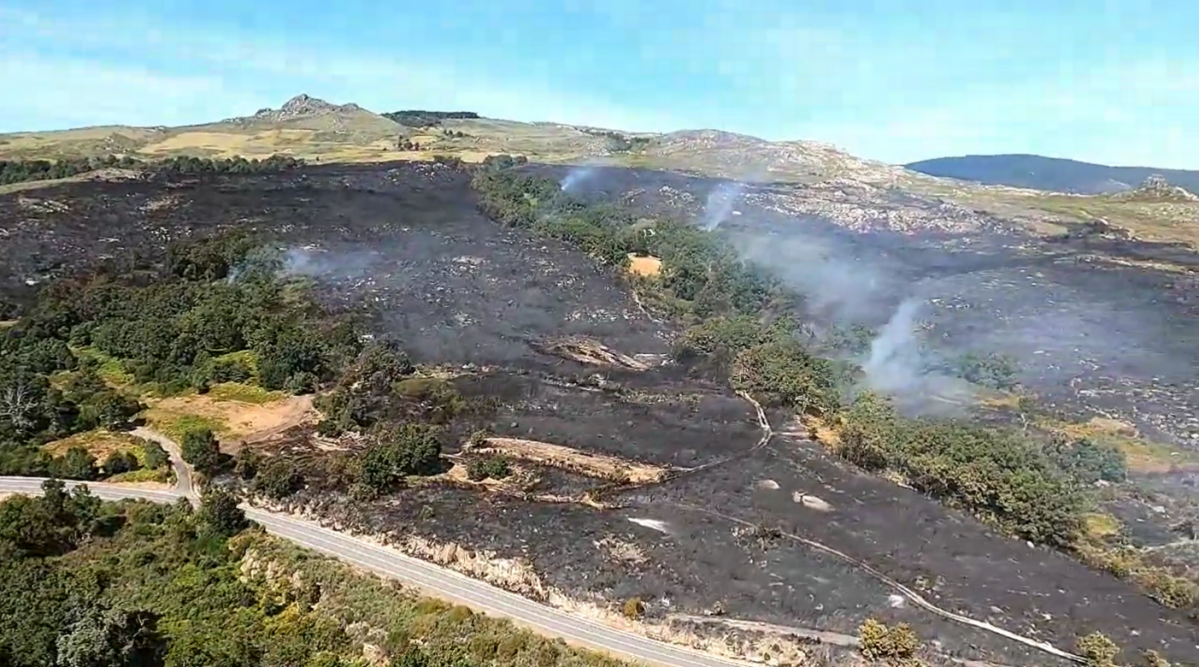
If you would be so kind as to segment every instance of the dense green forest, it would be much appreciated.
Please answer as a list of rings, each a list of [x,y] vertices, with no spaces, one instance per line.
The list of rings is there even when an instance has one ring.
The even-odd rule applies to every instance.
[[[282,543],[249,526],[233,498],[219,492],[207,494],[197,511],[184,501],[170,506],[139,502],[105,503],[81,489],[67,492],[59,482],[46,482],[42,497],[15,496],[0,502],[0,665],[11,667],[344,667],[386,664],[396,667],[465,667],[489,665],[528,667],[614,667],[619,663],[515,628],[509,623],[434,600],[420,598],[390,583],[353,573],[349,568]]]

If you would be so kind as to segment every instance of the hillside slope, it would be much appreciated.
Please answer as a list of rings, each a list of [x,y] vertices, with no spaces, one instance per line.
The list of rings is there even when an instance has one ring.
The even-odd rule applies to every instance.
[[[1085,178],[1045,181],[1046,168],[1009,168],[1007,176],[995,177],[958,169],[940,172],[927,164],[969,162],[977,158],[950,158],[900,166],[857,157],[826,143],[804,140],[776,141],[716,130],[688,130],[662,134],[640,133],[548,122],[533,123],[478,117],[470,112],[402,111],[378,114],[353,104],[335,104],[300,94],[276,109],[263,109],[252,115],[207,124],[172,128],[111,126],[0,135],[0,160],[73,159],[127,156],[149,161],[179,156],[264,158],[276,153],[321,163],[365,163],[397,160],[428,161],[442,155],[476,163],[493,154],[519,154],[540,163],[592,166],[637,167],[752,182],[785,184],[796,203],[790,210],[829,219],[855,230],[882,219],[891,230],[906,234],[998,224],[1044,236],[1057,236],[1102,221],[1107,229],[1126,230],[1133,239],[1199,248],[1199,203],[1174,197],[1118,199],[1042,192],[1043,187],[1067,191],[1128,191],[1151,173],[1028,156],[977,157],[983,162],[1026,158],[1101,170]],[[1199,173],[1166,171],[1161,173],[1172,184],[1199,190]],[[941,175],[1007,185],[989,185],[945,178]],[[1017,176],[1032,171],[1040,180]],[[1149,252],[1155,262],[1165,251]]]
[[[977,182],[989,185],[999,185],[1048,191],[1081,194],[1099,194],[1119,192],[1131,189],[1154,175],[1160,175],[1173,184],[1199,193],[1199,171],[1155,169],[1150,167],[1117,167],[1071,160],[1024,154],[1001,155],[976,155],[938,158],[909,163],[906,168],[929,175]]]

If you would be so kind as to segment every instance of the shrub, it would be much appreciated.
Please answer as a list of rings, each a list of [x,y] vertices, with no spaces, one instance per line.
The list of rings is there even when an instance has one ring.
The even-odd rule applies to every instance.
[[[1171,663],[1154,650],[1145,650],[1142,654],[1142,664],[1146,667],[1171,667]]]
[[[1116,658],[1120,652],[1119,647],[1107,636],[1098,632],[1094,632],[1076,640],[1076,651],[1085,659],[1087,667],[1114,667]]]
[[[634,597],[626,600],[622,606],[622,613],[626,618],[634,620],[642,618],[645,613],[645,603],[638,597]]]
[[[471,447],[482,447],[488,444],[489,433],[486,429],[479,429],[471,433],[468,440],[468,445]]]
[[[151,440],[144,439],[139,442],[144,454],[144,459],[146,468],[155,469],[168,465],[170,461],[169,455],[161,445]]]
[[[303,484],[303,478],[292,462],[278,457],[268,460],[260,466],[257,474],[254,478],[253,486],[254,490],[275,499],[284,499],[299,490]]]
[[[359,461],[359,481],[374,493],[386,493],[402,483],[406,476],[432,472],[440,458],[440,444],[434,430],[422,424],[406,423],[376,434],[372,445],[361,454]]]
[[[811,356],[797,339],[775,341],[751,347],[738,353],[733,364],[731,380],[734,387],[757,397],[765,403],[774,406],[785,406],[804,412],[811,410],[825,412],[835,409],[838,403],[833,380],[832,368],[828,361]]]
[[[214,487],[205,491],[202,498],[200,512],[201,519],[216,532],[222,535],[229,536],[235,534],[249,525],[244,513],[238,506],[238,498],[228,491],[219,487]]]
[[[497,480],[503,479],[511,475],[511,471],[508,461],[502,457],[482,457],[474,459],[468,464],[467,469],[468,478],[474,481],[481,481],[489,478]]]
[[[123,452],[115,451],[108,454],[102,466],[104,471],[105,476],[112,476],[138,469],[140,464],[136,456],[129,452]]]
[[[1091,484],[1101,480],[1116,483],[1123,482],[1127,477],[1127,464],[1124,454],[1113,446],[1099,444],[1087,439],[1070,440],[1060,436],[1054,436],[1045,447],[1046,454],[1059,468],[1085,484]]]
[[[907,624],[901,623],[891,627],[870,617],[859,628],[860,640],[860,649],[864,657],[870,660],[906,661],[912,659],[920,647],[920,639]]]

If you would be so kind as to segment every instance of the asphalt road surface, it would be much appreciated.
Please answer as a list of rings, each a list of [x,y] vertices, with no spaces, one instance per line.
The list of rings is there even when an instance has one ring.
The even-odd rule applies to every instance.
[[[508,617],[545,635],[560,637],[570,642],[618,655],[623,658],[672,667],[728,667],[747,664],[717,658],[610,628],[527,599],[466,576],[315,524],[275,513],[244,507],[247,517],[263,526],[270,533],[364,569],[417,586],[431,595],[453,601],[492,615]],[[134,498],[155,502],[170,503],[192,494],[192,487],[188,483],[185,494],[180,492],[181,484],[172,490],[152,490],[100,483],[87,483],[88,487],[94,495],[107,500]],[[39,494],[44,478],[0,477],[0,493]],[[69,489],[81,483],[65,481]]]

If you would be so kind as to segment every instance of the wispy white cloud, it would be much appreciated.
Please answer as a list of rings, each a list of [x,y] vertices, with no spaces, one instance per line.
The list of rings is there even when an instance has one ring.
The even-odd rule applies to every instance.
[[[241,34],[234,30],[209,31],[176,25],[160,25],[134,17],[76,19],[44,16],[32,12],[0,9],[1,35],[18,27],[22,41],[52,45],[55,52],[67,47],[96,53],[87,59],[42,52],[35,48],[0,48],[0,72],[6,73],[5,81],[42,82],[33,97],[0,102],[7,118],[25,119],[34,114],[51,124],[77,122],[84,116],[109,122],[122,115],[127,123],[197,121],[247,113],[267,105],[277,105],[286,96],[306,92],[340,102],[353,101],[376,110],[418,106],[477,110],[498,117],[527,120],[547,120],[633,129],[666,130],[683,126],[667,112],[634,108],[581,91],[559,91],[532,80],[490,80],[447,63],[400,59],[364,50],[351,51],[268,36]],[[89,108],[80,102],[102,96],[106,99]]]
[[[627,0],[514,0],[484,17],[451,12],[430,20],[439,37],[417,47],[385,36],[353,41],[342,32],[314,29],[274,32],[99,12],[81,14],[0,8],[0,81],[22,96],[0,95],[0,130],[115,122],[175,124],[245,114],[302,92],[377,110],[420,107],[469,109],[497,117],[652,130],[713,126],[767,137],[827,140],[861,155],[897,162],[960,153],[1035,152],[1106,162],[1195,167],[1199,136],[1182,125],[1199,105],[1199,57],[1190,50],[1133,42],[1131,28],[1167,20],[1118,1],[1122,12],[1098,12],[1094,23],[1077,11],[1050,7],[1039,14],[1019,13],[998,2],[964,11],[951,2],[928,2],[940,8],[908,12],[904,3],[881,1],[870,15],[824,3],[794,4],[785,0],[663,0],[651,4]],[[537,37],[539,28],[574,19],[573,29]],[[453,43],[457,29],[471,34],[471,44]]]
[[[0,95],[0,116],[17,126],[5,129],[37,129],[110,124],[182,124],[224,112],[229,106],[237,106],[248,101],[237,91],[227,90],[219,77],[170,75],[159,74],[135,65],[111,65],[64,57],[46,58],[34,55],[0,57],[0,79],[8,90],[20,91],[19,95]]]

